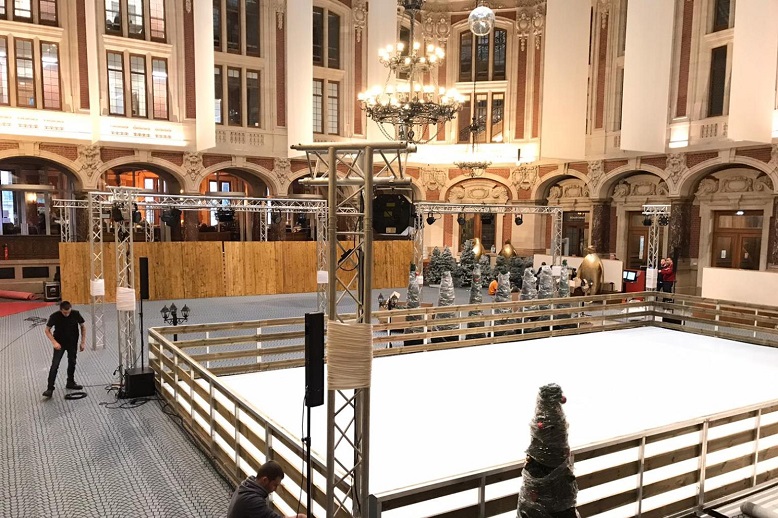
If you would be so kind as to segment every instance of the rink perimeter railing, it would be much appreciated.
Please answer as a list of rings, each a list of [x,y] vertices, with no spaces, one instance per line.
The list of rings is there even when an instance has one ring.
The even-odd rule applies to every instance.
[[[218,376],[304,366],[304,317],[282,319],[155,328],[149,330],[150,357],[159,391],[181,417],[187,428],[222,471],[236,484],[269,459],[280,461],[288,477],[279,489],[275,502],[283,513],[306,512],[304,456],[300,438],[276,423],[228,387]],[[578,509],[583,517],[602,515],[659,517],[687,514],[770,484],[778,469],[778,401],[771,401],[589,445],[573,451],[579,488]],[[654,326],[768,346],[778,346],[778,308],[707,299],[691,296],[647,292],[639,293],[383,311],[374,313],[374,353],[376,357],[504,342],[648,326]],[[515,514],[523,462],[520,462],[370,496],[370,518],[417,517],[475,518]],[[324,461],[313,455],[313,515],[324,517],[326,474]],[[337,489],[345,494],[348,488],[343,482]],[[172,341],[173,333],[184,339]]]

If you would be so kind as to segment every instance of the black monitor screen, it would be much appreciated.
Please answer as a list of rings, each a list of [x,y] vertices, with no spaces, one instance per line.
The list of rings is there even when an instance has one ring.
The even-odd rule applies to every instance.
[[[623,272],[623,280],[627,281],[628,282],[633,282],[637,280],[637,271],[631,270],[626,270],[624,271]]]

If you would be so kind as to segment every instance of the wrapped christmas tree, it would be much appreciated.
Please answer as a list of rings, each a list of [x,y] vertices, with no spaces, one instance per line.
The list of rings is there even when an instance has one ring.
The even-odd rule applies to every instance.
[[[425,278],[427,285],[435,285],[439,284],[444,268],[441,259],[441,252],[439,248],[435,247],[432,252],[429,264]]]
[[[559,284],[559,297],[570,297],[569,274],[569,269],[566,260],[562,260],[561,273]]]
[[[409,279],[407,291],[407,303],[406,308],[409,309],[420,308],[420,289],[419,289],[416,269],[416,265],[411,262],[410,267]],[[422,332],[424,328],[414,327],[407,327],[404,332],[407,334]],[[422,339],[417,339],[413,340],[406,340],[403,345],[416,345],[424,343]],[[417,321],[422,319],[422,315],[408,315],[405,321]]]
[[[530,424],[531,442],[527,452],[526,464],[522,472],[522,484],[518,501],[517,518],[576,518],[578,515],[575,507],[578,489],[572,466],[568,441],[568,425],[561,405],[567,402],[561,388],[555,384],[549,384],[540,388],[537,400],[534,419]]]
[[[438,303],[438,307],[453,306],[455,302],[455,296],[452,276],[450,271],[444,271],[441,280]],[[435,331],[451,330],[455,330],[459,328],[459,324],[437,324],[433,327]],[[436,313],[435,317],[435,321],[456,318],[456,313],[452,312],[450,313]],[[432,342],[453,341],[459,340],[458,334],[452,336],[448,336],[433,338]]]
[[[460,256],[459,264],[457,270],[457,275],[459,279],[459,285],[463,287],[467,287],[471,285],[472,276],[477,263],[475,257],[472,240],[467,240]]]
[[[441,255],[441,259],[442,269],[443,272],[447,271],[454,275],[458,267],[457,262],[449,248],[445,247]],[[441,283],[442,281],[442,275],[441,277]]]
[[[498,274],[498,285],[495,297],[495,302],[507,302],[511,300],[510,289],[510,273],[508,272],[503,274]],[[495,320],[495,326],[510,324],[516,323],[514,319],[503,319],[499,320]],[[494,310],[494,314],[507,314],[512,313],[512,308],[498,308]],[[502,330],[494,332],[494,336],[503,336],[513,334],[513,331]]]
[[[554,282],[551,269],[549,266],[541,266],[538,278],[538,299],[548,299],[554,297]],[[546,310],[551,309],[551,304],[540,304],[538,307],[539,310]],[[538,317],[538,321],[549,321],[551,316],[546,315]],[[548,330],[548,328],[546,327],[541,330]]]
[[[482,281],[480,265],[476,265],[473,270],[471,281],[469,304],[480,304],[483,302],[482,289]],[[469,317],[483,316],[483,310],[478,309],[467,312]],[[471,322],[467,324],[468,328],[484,327],[484,322]],[[478,334],[468,334],[466,339],[484,338],[486,335],[482,333]]]
[[[479,263],[481,270],[481,275],[482,279],[486,279],[487,282],[493,278],[492,268],[490,263],[490,259],[485,253],[480,259]]]
[[[529,267],[524,270],[520,300],[533,300],[538,299],[537,280],[531,267]],[[524,312],[536,311],[538,306],[526,306],[521,310]],[[536,317],[522,317],[522,322],[528,322],[536,320]],[[522,328],[522,333],[534,331],[537,329],[535,329]]]

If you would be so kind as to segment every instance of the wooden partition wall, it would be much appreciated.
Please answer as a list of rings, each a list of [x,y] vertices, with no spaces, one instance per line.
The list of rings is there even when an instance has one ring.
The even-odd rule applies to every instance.
[[[316,291],[316,242],[280,242],[178,242],[138,243],[134,244],[135,264],[135,287],[139,287],[138,257],[149,257],[150,300],[156,300],[312,292]],[[76,304],[89,303],[90,256],[89,243],[60,243],[62,297]],[[412,241],[381,241],[374,244],[373,287],[378,288],[400,287],[407,284],[409,265],[412,259],[413,245]],[[115,244],[104,243],[105,302],[114,302],[116,289]],[[348,271],[338,276],[346,283]]]

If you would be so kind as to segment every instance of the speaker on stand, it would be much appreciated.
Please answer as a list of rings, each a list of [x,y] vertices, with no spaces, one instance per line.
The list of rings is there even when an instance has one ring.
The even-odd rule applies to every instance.
[[[307,418],[306,436],[303,440],[305,449],[306,473],[307,508],[308,515],[312,517],[312,477],[311,454],[311,408],[324,405],[324,312],[305,313],[305,407]]]
[[[140,331],[140,367],[128,368],[125,372],[124,386],[120,393],[120,397],[127,398],[149,397],[154,395],[155,390],[153,369],[144,367],[143,353],[144,343],[143,301],[149,299],[149,282],[148,257],[139,257],[140,294],[139,317]]]

